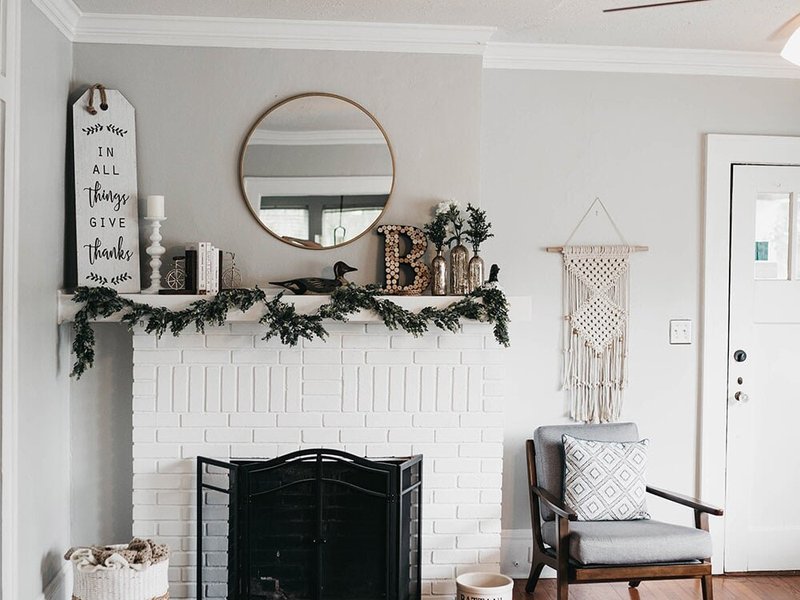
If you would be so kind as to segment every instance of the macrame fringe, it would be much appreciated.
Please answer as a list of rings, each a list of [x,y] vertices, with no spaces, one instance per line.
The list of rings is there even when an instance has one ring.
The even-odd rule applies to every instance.
[[[623,394],[627,381],[627,325],[629,305],[629,283],[628,260],[633,249],[628,246],[568,246],[563,249],[564,268],[563,283],[564,323],[563,338],[564,342],[563,387],[570,395],[570,415],[574,420],[595,423],[611,422],[619,419]]]

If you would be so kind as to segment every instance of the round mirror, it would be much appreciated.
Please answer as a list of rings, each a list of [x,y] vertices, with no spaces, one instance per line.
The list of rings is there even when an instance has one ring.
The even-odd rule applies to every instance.
[[[247,206],[262,226],[275,237],[294,246],[313,249],[333,248],[353,241],[374,227],[386,207],[394,185],[394,159],[387,136],[377,120],[362,107],[349,99],[327,93],[308,93],[288,98],[269,108],[253,125],[242,148],[240,159],[240,184]]]

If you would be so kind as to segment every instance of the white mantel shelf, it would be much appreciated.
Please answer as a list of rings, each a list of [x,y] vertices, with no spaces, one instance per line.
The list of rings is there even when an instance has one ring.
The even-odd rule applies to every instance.
[[[171,310],[182,310],[195,301],[211,298],[207,295],[162,295],[140,294],[120,294],[123,298],[156,307],[165,307]],[[460,299],[460,296],[385,296],[399,305],[416,313],[426,307],[444,308]],[[313,312],[331,299],[329,295],[304,295],[300,296],[285,294],[281,300],[293,303],[299,312],[306,314]],[[532,301],[530,296],[514,296],[508,298],[510,309],[511,321],[530,321],[532,317]],[[72,301],[74,294],[58,291],[58,324],[73,321],[80,305]],[[231,322],[257,322],[263,314],[263,306],[257,305],[246,312],[242,312],[235,309],[229,312],[227,320]],[[380,322],[381,318],[369,311],[362,311],[352,316],[348,322],[359,323]],[[120,322],[120,314],[118,313],[107,318],[97,319],[97,322]]]

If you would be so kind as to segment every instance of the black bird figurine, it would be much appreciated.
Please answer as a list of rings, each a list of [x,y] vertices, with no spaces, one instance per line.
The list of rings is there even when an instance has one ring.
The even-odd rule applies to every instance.
[[[489,278],[487,283],[498,283],[499,267],[497,264],[492,264],[490,270]]]
[[[318,277],[300,278],[279,282],[268,282],[271,284],[283,287],[297,295],[312,294],[330,294],[338,287],[349,284],[344,274],[358,270],[341,261],[334,263],[333,270],[335,279],[320,278]]]

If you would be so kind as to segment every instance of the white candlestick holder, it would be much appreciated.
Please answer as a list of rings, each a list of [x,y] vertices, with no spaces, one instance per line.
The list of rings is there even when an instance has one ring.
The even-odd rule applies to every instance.
[[[165,253],[165,249],[160,243],[162,239],[160,232],[161,222],[166,220],[166,217],[145,217],[145,221],[150,221],[152,230],[149,239],[151,243],[145,251],[151,258],[150,262],[151,272],[151,285],[147,288],[142,290],[142,294],[158,294],[161,288],[162,290],[160,269],[162,264],[161,256]]]

